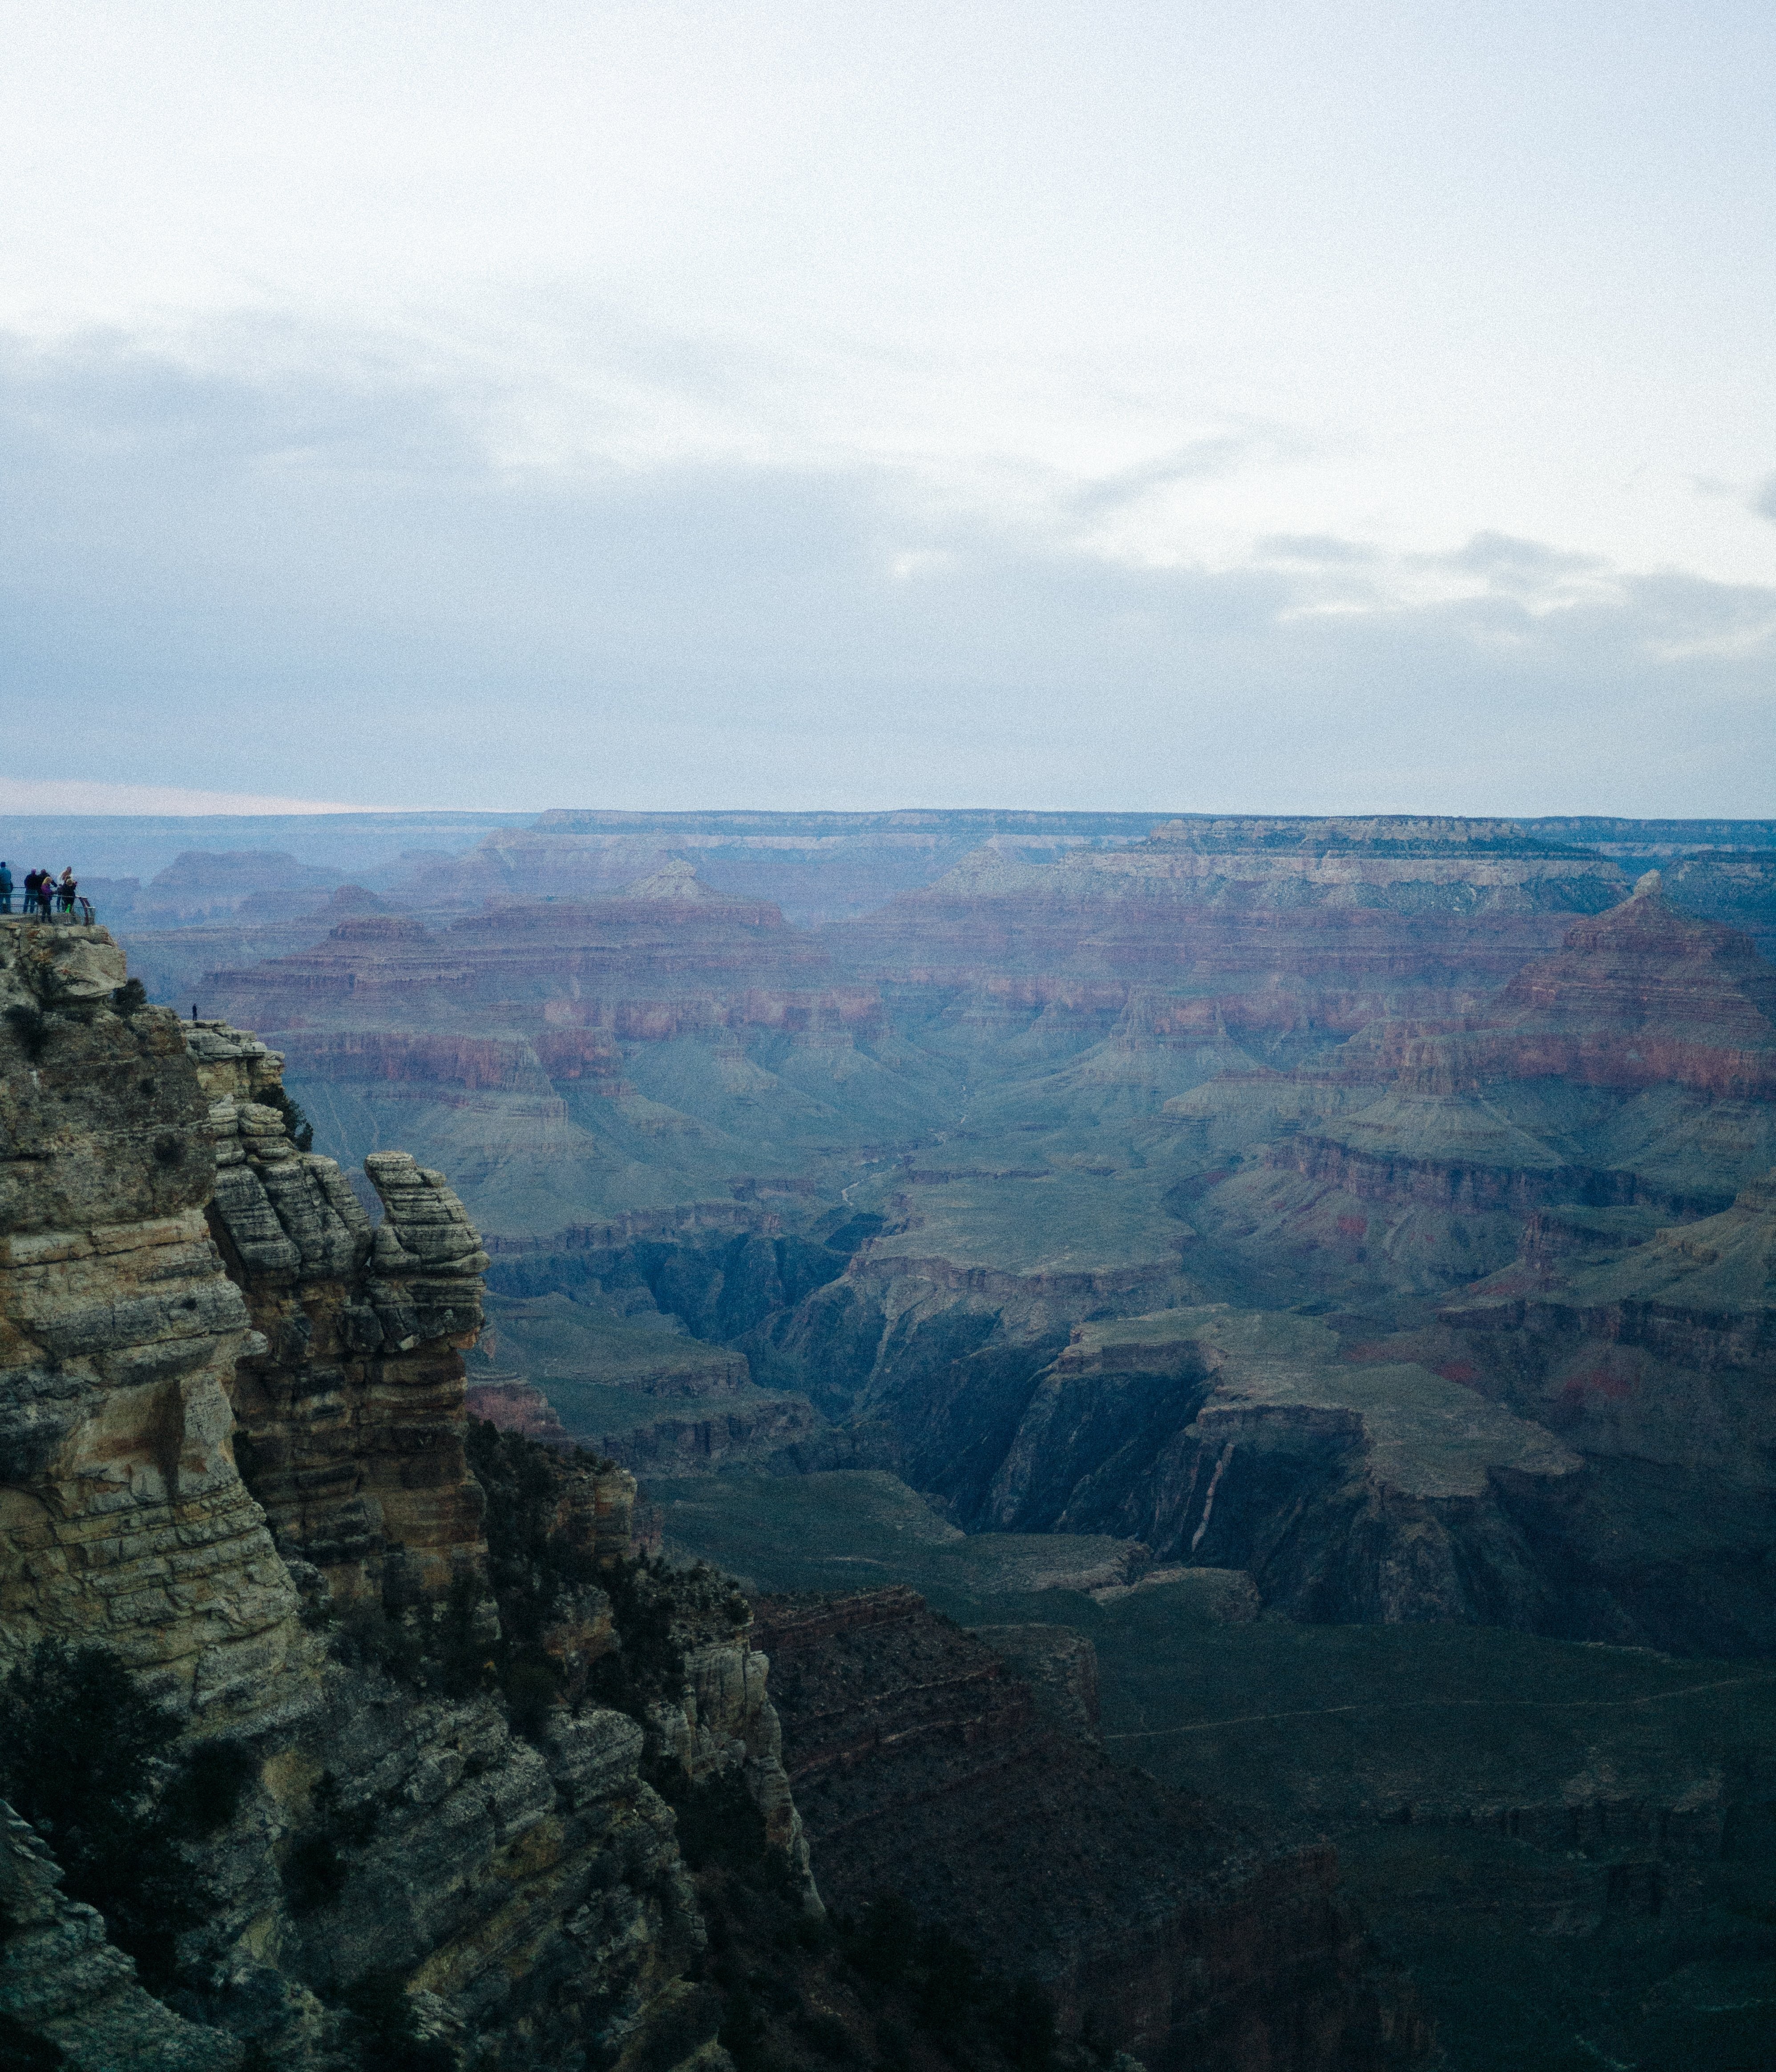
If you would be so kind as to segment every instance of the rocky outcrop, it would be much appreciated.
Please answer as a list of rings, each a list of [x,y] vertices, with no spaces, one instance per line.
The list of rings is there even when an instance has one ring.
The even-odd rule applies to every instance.
[[[1558,1484],[1580,1470],[1581,1460],[1549,1432],[1414,1362],[1343,1360],[1335,1334],[1310,1320],[1202,1307],[1083,1326],[1041,1379],[990,1489],[982,1521],[1005,1529],[1129,1532],[1147,1544],[1157,1560],[1249,1572],[1269,1607],[1311,1619],[1400,1621],[1459,1619],[1546,1628],[1558,1596],[1557,1581],[1527,1544],[1497,1486]]]
[[[1533,1231],[1523,1263],[1443,1307],[1444,1358],[1470,1388],[1540,1422],[1587,1459],[1590,1473],[1570,1491],[1519,1490],[1515,1498],[1523,1528],[1536,1542],[1561,1549],[1567,1615],[1599,1636],[1646,1642],[1675,1652],[1762,1653],[1776,1643],[1776,1596],[1770,1585],[1776,1445],[1768,1404],[1776,1373],[1776,1173],[1743,1188],[1728,1211],[1629,1243],[1635,1231],[1593,1227],[1579,1233],[1590,1242],[1550,1248]]]
[[[0,1800],[0,2021],[14,2026],[0,2033],[0,2054],[14,2063],[64,2063],[88,2072],[237,2072],[245,2051],[238,2038],[181,2018],[137,1984],[134,1963],[107,1940],[103,1918],[92,1907],[66,1897],[59,1889],[64,1875],[35,1830]],[[62,2055],[32,2060],[18,2054],[19,2032]]]
[[[465,1348],[481,1326],[479,1239],[444,1178],[397,1152],[373,1154],[365,1166],[384,1214],[376,1228],[333,1161],[296,1149],[280,1105],[282,1059],[255,1038],[220,1023],[192,1025],[187,1039],[208,1106],[207,1127],[217,1158],[211,1222],[224,1256],[245,1296],[264,1348],[242,1359],[234,1383],[238,1458],[284,1552],[320,1569],[335,1598],[380,1597],[391,1560],[399,1561],[408,1586],[435,1595],[483,1559],[478,1494],[462,1459]]]
[[[314,948],[245,969],[212,973],[210,989],[278,1027],[294,1012],[323,1013],[347,1003],[360,1012],[372,997],[433,998],[445,1012],[465,999],[517,1002],[574,997],[586,985],[606,998],[659,994],[662,976],[670,973],[676,992],[694,993],[713,981],[722,988],[794,986],[826,965],[825,955],[804,936],[787,928],[774,906],[707,895],[693,878],[682,885],[593,901],[507,900],[435,931],[416,919],[374,916],[343,921]]]
[[[541,1389],[517,1378],[487,1375],[471,1383],[467,1392],[466,1407],[470,1417],[489,1421],[502,1430],[516,1432],[544,1444],[568,1444],[572,1442],[555,1409]]]
[[[1274,1850],[1137,1771],[1121,1769],[1040,1716],[1030,1690],[982,1640],[933,1617],[912,1591],[898,1587],[847,1597],[762,1600],[759,1621],[783,1720],[785,1759],[828,1902],[850,1910],[882,1891],[897,1891],[1005,1972],[1034,1974],[1055,1996],[1063,2033],[1133,2053],[1158,2072],[1191,2063],[1271,2070],[1378,2064],[1415,2058],[1424,2037],[1369,1971],[1360,1930],[1338,1901],[1330,1852]]]
[[[308,1677],[295,1589],[235,1463],[232,1395],[236,1365],[261,1343],[204,1219],[216,1170],[196,1067],[176,1018],[129,995],[121,956],[102,929],[0,922],[0,1044],[6,1055],[0,1111],[0,1651],[14,1661],[41,1638],[105,1645],[211,1729],[264,1718],[302,1701]]]
[[[101,1648],[184,1716],[186,1746],[224,1739],[236,1810],[176,1829],[142,1814],[142,1847],[169,1854],[155,1873],[201,1898],[156,1960],[175,1984],[179,2012],[143,1992],[94,1913],[56,1895],[55,1868],[16,1823],[0,1833],[0,2013],[81,2066],[236,2067],[249,2047],[283,2072],[334,2072],[393,2061],[521,2068],[587,2063],[623,2072],[725,2062],[713,2042],[721,2004],[689,1976],[705,1940],[661,1782],[742,1779],[775,1848],[816,1904],[745,1600],[707,1572],[681,1583],[635,1559],[634,1479],[613,1464],[528,1450],[470,1472],[461,1348],[477,1328],[485,1254],[442,1177],[395,1153],[372,1161],[384,1219],[375,1227],[336,1168],[291,1141],[277,1054],[245,1032],[145,1005],[102,931],[0,924],[3,1089],[0,1580],[6,1663],[34,1663],[39,1638]],[[263,1507],[235,1466],[237,1441]]]

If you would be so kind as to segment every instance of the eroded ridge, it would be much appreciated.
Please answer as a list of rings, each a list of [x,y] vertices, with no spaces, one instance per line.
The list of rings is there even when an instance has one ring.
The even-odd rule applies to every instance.
[[[282,1056],[247,1033],[212,1022],[189,1030],[218,1167],[211,1223],[264,1342],[241,1360],[236,1390],[242,1466],[285,1551],[314,1565],[341,1601],[380,1596],[391,1585],[434,1595],[485,1560],[479,1493],[463,1463],[465,1373],[462,1355],[482,1326],[480,1274],[488,1262],[477,1233],[445,1178],[397,1151],[371,1153],[364,1168],[384,1214],[376,1226],[335,1161],[298,1149],[290,1136]]]

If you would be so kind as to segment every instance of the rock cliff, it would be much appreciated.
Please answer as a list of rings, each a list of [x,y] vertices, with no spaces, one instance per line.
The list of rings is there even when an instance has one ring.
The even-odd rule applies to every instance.
[[[175,1018],[130,995],[121,956],[100,928],[0,926],[0,1043],[6,1055],[0,1095],[0,1223],[5,1248],[0,1293],[5,1390],[0,1396],[0,1652],[12,1663],[45,1636],[104,1644],[211,1729],[261,1720],[300,1702],[310,1676],[292,1580],[236,1466],[232,1398],[236,1363],[260,1345],[240,1289],[228,1277],[204,1218],[216,1171],[195,1065]]]
[[[715,2051],[720,2003],[694,1983],[705,1929],[660,1786],[734,1775],[745,1785],[771,1848],[815,1902],[747,1607],[720,1578],[662,1579],[633,1552],[633,1480],[610,1464],[495,1447],[470,1471],[461,1350],[479,1324],[479,1242],[443,1179],[391,1153],[372,1166],[384,1216],[375,1227],[335,1166],[294,1144],[275,1053],[225,1024],[186,1025],[142,1001],[101,930],[0,926],[4,1084],[0,1638],[12,1676],[0,1762],[73,1662],[101,1695],[138,1684],[170,1708],[176,1748],[214,1750],[230,1790],[175,1817],[183,1770],[162,1765],[134,1797],[48,1835],[73,1850],[92,1907],[60,1897],[43,1842],[14,1823],[4,1836],[0,2013],[84,2066],[238,2065],[249,2044],[273,2066],[680,2064]],[[114,1892],[151,1875],[203,1902],[144,1940],[140,1904],[117,1910],[122,1951],[105,1938]],[[135,1820],[144,1840],[121,1864],[93,1843],[101,1819]],[[27,1803],[40,1780],[28,1767],[7,1774]],[[159,1997],[134,1982],[133,1954]]]
[[[1545,1207],[1629,1208],[1689,1217],[1725,1207],[1735,1188],[1776,1159],[1776,976],[1745,936],[1678,911],[1652,872],[1618,906],[1569,927],[1558,951],[1527,962],[1482,1012],[1454,1022],[1383,1018],[1287,1075],[1227,1075],[1166,1104],[1194,1137],[1203,1169],[1187,1183],[1188,1212],[1198,1230],[1244,1267],[1253,1289],[1281,1301],[1309,1294],[1359,1301],[1383,1291],[1430,1294],[1503,1268],[1516,1252],[1527,1219]]]
[[[1119,1767],[1040,1716],[1031,1691],[984,1642],[933,1616],[911,1589],[892,1588],[853,1595],[763,1600],[760,1633],[774,1662],[790,1779],[807,1818],[828,1899],[851,1908],[894,1890],[1007,1970],[1033,1972],[1055,1996],[1062,2033],[1128,2051],[1155,2069],[1200,2064],[1268,2069],[1418,2058],[1426,2041],[1397,1985],[1373,1975],[1359,1929],[1338,1901],[1330,1852],[1275,1850],[1142,1774]]]
[[[478,1493],[463,1460],[465,1371],[461,1355],[482,1326],[480,1274],[488,1256],[445,1178],[399,1153],[374,1153],[365,1166],[384,1212],[376,1228],[333,1160],[298,1151],[288,1136],[279,1058],[255,1038],[220,1023],[203,1023],[187,1031],[217,1164],[210,1220],[230,1276],[244,1292],[262,1346],[240,1361],[234,1386],[237,1456],[283,1552],[319,1568],[337,1601],[383,1594],[391,1560],[401,1565],[409,1586],[435,1596],[456,1572],[472,1573],[483,1558]]]

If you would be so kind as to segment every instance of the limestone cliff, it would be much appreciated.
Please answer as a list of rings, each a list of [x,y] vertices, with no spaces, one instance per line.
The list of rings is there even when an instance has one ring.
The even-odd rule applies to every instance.
[[[479,1239],[444,1178],[401,1153],[372,1153],[365,1167],[384,1213],[376,1228],[333,1160],[297,1151],[285,1126],[280,1057],[253,1037],[215,1022],[191,1026],[187,1039],[208,1106],[207,1127],[218,1161],[210,1221],[232,1277],[244,1289],[263,1346],[241,1360],[236,1385],[239,1457],[283,1550],[320,1568],[336,1599],[381,1593],[396,1564],[410,1587],[434,1594],[482,1560],[479,1494],[463,1464],[464,1348],[474,1342],[481,1323]]]
[[[237,2065],[248,2043],[290,2072],[410,2062],[442,2066],[714,2064],[721,2003],[693,1981],[705,1930],[660,1784],[733,1774],[748,1789],[771,1845],[812,1896],[746,1607],[718,1578],[673,1590],[634,1559],[632,1478],[615,1466],[524,1449],[509,1477],[470,1472],[462,1350],[479,1324],[479,1242],[443,1178],[393,1153],[370,1163],[384,1219],[375,1227],[338,1168],[291,1141],[277,1055],[247,1034],[146,1005],[102,930],[0,923],[0,1663],[21,1675],[11,1702],[28,1707],[50,1645],[102,1648],[187,1720],[182,1747],[224,1746],[240,1788],[210,1825],[162,1820],[181,1770],[164,1766],[132,1809],[156,1877],[202,1903],[154,1941],[150,2000],[91,1910],[56,1895],[56,1868],[28,1830],[1,1836],[0,2013],[84,2066]],[[672,1605],[664,1641],[643,1616],[651,1594]]]
[[[260,1344],[204,1220],[216,1169],[195,1067],[175,1018],[130,995],[121,956],[101,928],[0,925],[0,1660],[14,1661],[45,1635],[105,1645],[210,1729],[261,1720],[300,1701],[310,1675],[291,1579],[235,1463],[230,1395],[237,1361]]]

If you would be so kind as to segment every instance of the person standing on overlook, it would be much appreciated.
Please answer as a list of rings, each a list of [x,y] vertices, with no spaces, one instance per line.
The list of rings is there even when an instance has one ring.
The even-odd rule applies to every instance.
[[[38,891],[42,873],[34,869],[27,872],[23,882],[23,911],[27,915],[32,912],[37,903]]]
[[[59,911],[64,915],[72,917],[75,911],[77,882],[70,866],[65,866],[57,889]]]
[[[38,873],[37,902],[41,918],[47,921],[52,917],[55,879],[53,871],[45,867]]]
[[[0,860],[0,914],[10,915],[12,911],[13,880],[8,864],[3,860]]]

